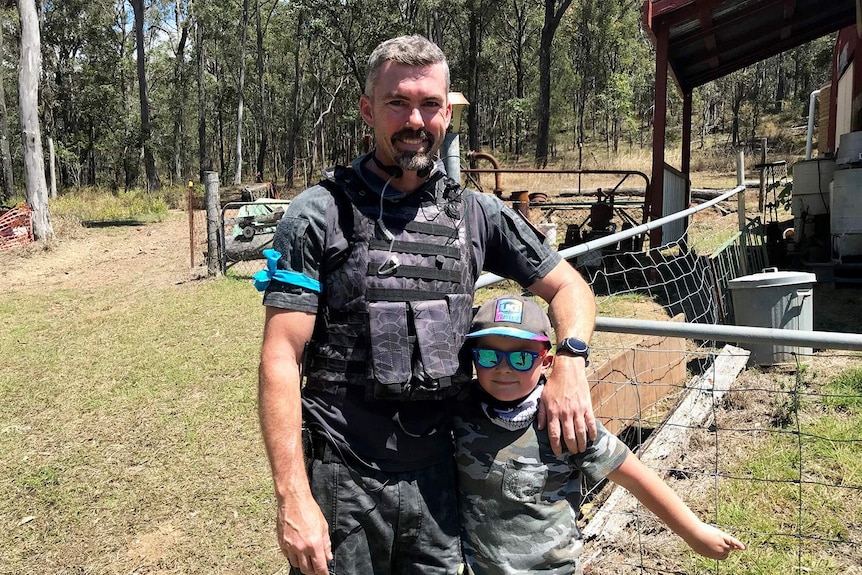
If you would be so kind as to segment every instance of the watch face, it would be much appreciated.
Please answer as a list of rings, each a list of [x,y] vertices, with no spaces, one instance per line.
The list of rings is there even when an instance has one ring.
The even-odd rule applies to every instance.
[[[586,354],[589,352],[589,348],[587,344],[581,340],[576,338],[565,338],[561,343],[560,347],[562,347],[576,354]]]

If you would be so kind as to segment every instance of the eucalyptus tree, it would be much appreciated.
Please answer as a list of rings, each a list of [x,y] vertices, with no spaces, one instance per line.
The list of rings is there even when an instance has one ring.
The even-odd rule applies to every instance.
[[[519,157],[523,152],[522,147],[528,118],[531,111],[531,101],[527,97],[527,83],[529,79],[529,71],[533,68],[528,65],[535,53],[536,46],[532,40],[539,28],[536,11],[536,4],[528,0],[510,0],[501,4],[500,16],[497,20],[497,36],[506,59],[511,67],[514,78],[513,86],[514,91],[507,100],[506,106],[513,120],[510,124],[510,149]]]
[[[264,39],[274,13],[280,4],[279,0],[274,0],[268,3],[264,0],[259,0],[255,12],[255,21],[257,56],[256,60],[258,81],[258,108],[259,144],[257,156],[255,178],[260,183],[264,178],[266,160],[269,142],[270,124],[270,115],[266,77],[266,70],[267,52],[265,48]],[[267,12],[266,18],[261,17],[263,10]]]
[[[536,167],[545,167],[548,161],[551,102],[551,67],[553,56],[553,43],[555,35],[564,15],[571,4],[573,0],[543,0],[544,12],[544,18],[540,36],[539,53],[539,89],[537,111],[537,138],[535,154],[535,161]]]
[[[39,20],[34,0],[18,0],[20,28],[20,53],[18,86],[21,128],[24,156],[24,178],[27,194],[27,203],[32,212],[33,235],[38,241],[53,240],[54,234],[48,207],[48,194],[42,148],[40,123],[38,115],[39,81],[41,66],[41,48]]]
[[[244,106],[244,96],[246,69],[246,43],[248,35],[249,15],[249,0],[243,0],[242,5],[242,9],[238,33],[239,39],[239,54],[237,88],[237,113],[235,155],[235,171],[233,179],[234,186],[240,184],[242,180],[243,150],[242,151],[243,128]]]
[[[152,131],[150,117],[150,104],[146,71],[145,34],[145,14],[146,8],[144,0],[130,0],[134,13],[137,67],[141,123],[140,134],[140,142],[143,152],[147,184],[147,191],[157,191],[161,186],[155,161],[153,150],[154,143],[152,139]]]
[[[0,203],[5,203],[9,201],[14,194],[14,180],[12,162],[9,139],[9,128],[8,113],[6,103],[6,96],[2,73],[0,71],[0,161],[2,161],[2,191],[0,191]],[[3,22],[0,20],[0,61],[5,60],[6,52],[5,36],[3,30]]]

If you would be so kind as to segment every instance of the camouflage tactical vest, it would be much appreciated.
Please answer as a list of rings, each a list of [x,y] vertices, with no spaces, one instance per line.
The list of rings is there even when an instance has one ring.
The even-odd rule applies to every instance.
[[[332,193],[337,209],[327,215],[325,260],[321,269],[321,302],[312,339],[305,353],[306,386],[315,390],[347,385],[364,385],[366,398],[406,400],[444,399],[457,393],[470,377],[470,365],[458,356],[472,317],[474,276],[470,241],[459,184],[447,178],[442,183],[439,176],[410,196],[398,201],[384,200],[380,215],[380,195],[370,192],[350,168],[337,168],[333,178],[320,183]]]

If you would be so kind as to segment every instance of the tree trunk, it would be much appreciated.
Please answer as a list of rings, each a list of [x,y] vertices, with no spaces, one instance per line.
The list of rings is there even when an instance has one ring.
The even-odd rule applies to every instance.
[[[289,187],[293,186],[295,175],[296,151],[300,120],[299,115],[299,102],[301,94],[301,85],[300,58],[302,42],[302,31],[304,27],[304,11],[300,10],[297,17],[296,44],[294,55],[294,79],[291,91],[291,113],[287,138],[287,154],[285,160],[285,180]]]
[[[19,102],[24,160],[24,178],[27,195],[27,203],[32,212],[33,236],[40,241],[52,240],[54,236],[48,206],[47,187],[38,113],[38,93],[41,64],[41,54],[39,21],[34,0],[19,0],[18,5],[20,25]]]
[[[199,167],[199,181],[203,184],[205,171],[212,171],[212,162],[207,144],[206,115],[205,68],[205,52],[202,25],[198,17],[196,24],[196,41],[197,57],[198,119]]]
[[[49,136],[47,139],[49,150],[49,177],[50,199],[57,199],[56,170],[55,148],[53,138]]]
[[[184,181],[183,166],[183,144],[185,123],[184,106],[186,98],[185,49],[187,43],[189,22],[188,18],[182,19],[182,11],[179,0],[175,4],[175,19],[177,27],[180,31],[180,37],[175,57],[174,70],[173,100],[174,116],[173,138],[174,172],[175,180],[180,183]]]
[[[236,151],[235,155],[236,169],[233,181],[234,186],[240,184],[242,180],[242,169],[243,159],[242,148],[243,126],[244,102],[244,86],[246,70],[245,53],[245,46],[247,38],[249,14],[249,0],[243,0],[243,11],[241,24],[240,43],[240,67],[238,87],[237,125],[236,140]]]
[[[468,110],[468,146],[470,150],[480,150],[480,144],[478,135],[479,115],[481,106],[479,100],[479,64],[482,41],[482,23],[481,6],[477,5],[478,0],[470,3],[468,19],[469,39],[469,46],[467,58],[467,99],[470,103]]]
[[[257,157],[255,179],[256,182],[262,182],[264,178],[266,152],[268,147],[269,121],[267,104],[266,87],[264,73],[264,50],[263,45],[264,31],[261,20],[261,8],[259,3],[256,10],[257,57],[257,63],[258,83],[260,103],[260,142]]]
[[[136,43],[137,69],[139,84],[139,90],[141,121],[140,143],[143,149],[148,192],[152,192],[161,188],[153,153],[152,132],[150,122],[150,114],[145,65],[144,32],[145,7],[144,0],[130,0],[134,12]]]
[[[12,165],[12,161],[8,136],[9,131],[8,124],[8,116],[5,98],[5,91],[2,78],[0,74],[0,157],[2,157],[2,175],[3,183],[2,192],[0,192],[0,203],[5,203],[9,202],[14,194],[14,185]],[[2,32],[2,26],[0,26],[0,60],[5,59],[5,44]]]
[[[551,64],[553,39],[562,17],[570,5],[572,0],[562,0],[557,7],[557,0],[544,0],[544,20],[540,38],[539,57],[539,97],[537,113],[538,130],[535,157],[535,164],[537,168],[544,168],[547,164],[549,148],[551,84]]]

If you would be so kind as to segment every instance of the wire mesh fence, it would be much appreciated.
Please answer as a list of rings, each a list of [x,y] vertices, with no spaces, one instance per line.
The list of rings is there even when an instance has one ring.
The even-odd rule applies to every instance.
[[[583,520],[588,536],[586,553],[592,573],[612,574],[779,573],[862,574],[862,465],[862,357],[858,353],[824,352],[798,355],[798,364],[746,369],[732,376],[721,398],[714,395],[720,375],[715,372],[720,349],[704,347],[692,352],[687,346],[676,350],[685,357],[685,364],[712,366],[682,383],[659,382],[672,388],[663,404],[634,403],[634,415],[626,419],[622,435],[645,462],[663,476],[699,516],[742,539],[749,548],[722,563],[697,556],[644,509],[630,502],[612,501],[605,485],[590,488],[584,498],[587,511]],[[635,388],[634,397],[639,398],[655,383],[641,384],[654,378],[643,372],[617,385]],[[702,421],[686,421],[692,396],[709,399]],[[647,356],[655,351],[636,345],[612,351],[629,354],[634,348]],[[729,347],[724,353],[748,358],[744,349]],[[602,519],[605,530],[593,529],[591,523]],[[608,385],[601,381],[592,381],[595,386]]]

